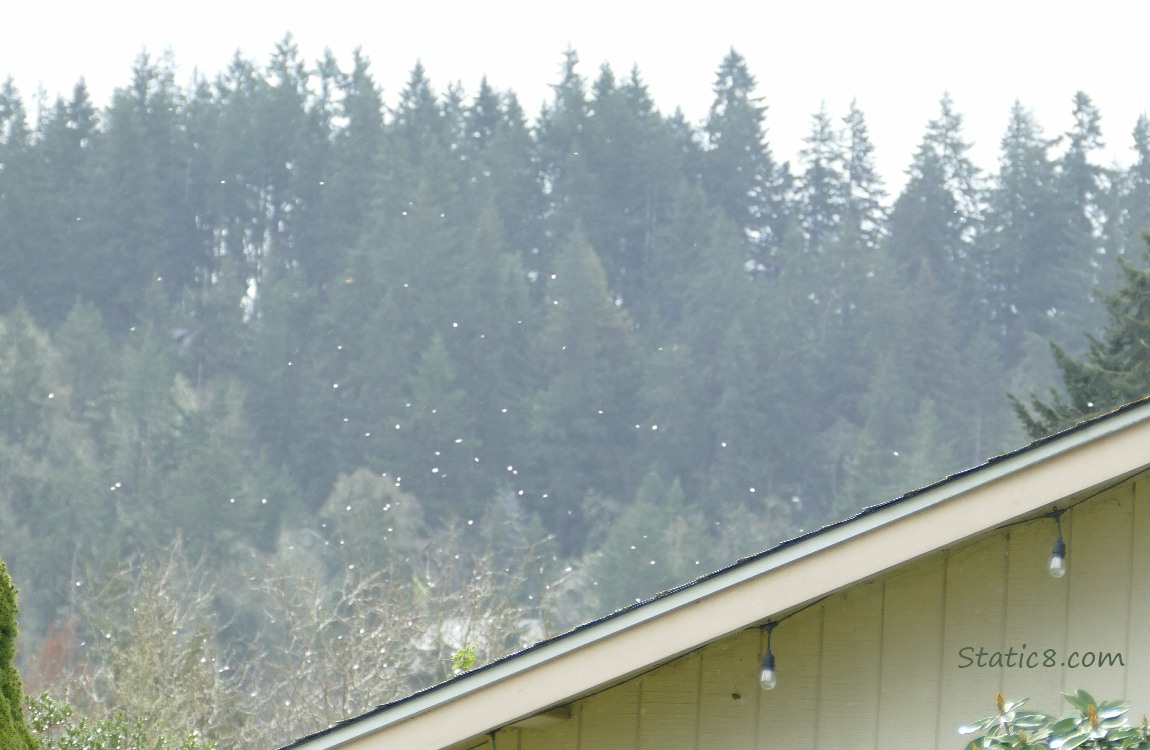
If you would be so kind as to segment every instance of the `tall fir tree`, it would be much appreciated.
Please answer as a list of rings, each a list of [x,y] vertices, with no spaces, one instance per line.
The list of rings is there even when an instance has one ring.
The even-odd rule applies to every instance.
[[[1104,145],[1101,127],[1101,114],[1088,95],[1080,91],[1073,98],[1073,126],[1065,135],[1067,147],[1059,162],[1059,195],[1063,205],[1062,220],[1059,225],[1068,262],[1064,270],[1075,292],[1064,299],[1057,311],[1083,320],[1089,330],[1102,321],[1086,319],[1098,306],[1092,305],[1093,289],[1103,281],[1104,273],[1112,269],[1100,262],[1109,249],[1110,218],[1108,209],[1112,178],[1110,171],[1095,164],[1091,156]]]
[[[566,237],[583,225],[586,201],[591,197],[595,188],[592,173],[587,163],[586,141],[589,124],[589,106],[586,80],[578,69],[578,56],[572,48],[564,53],[559,82],[553,85],[553,100],[544,104],[535,126],[539,188],[543,195],[543,213],[547,229],[544,235],[545,242],[532,257],[527,259],[528,269],[540,278],[547,278],[557,260]]]
[[[43,294],[45,280],[37,270],[43,263],[41,257],[45,250],[44,244],[38,241],[41,235],[33,229],[42,211],[41,205],[47,196],[39,190],[40,180],[24,103],[12,80],[8,79],[0,89],[0,167],[0,238],[0,311],[8,311],[17,305],[30,291],[35,299]]]
[[[765,118],[766,108],[755,94],[757,84],[742,55],[732,49],[720,64],[714,87],[714,98],[704,130],[706,147],[702,163],[703,183],[710,197],[745,234],[759,263],[767,266],[767,258],[779,248],[786,232],[789,217],[786,196],[790,189],[791,178],[788,165],[777,165],[767,143]]]
[[[578,233],[568,239],[556,263],[554,277],[547,285],[545,321],[532,346],[535,371],[540,379],[526,421],[533,447],[511,482],[512,488],[524,490],[527,507],[537,512],[548,527],[557,533],[566,552],[581,550],[587,528],[585,505],[592,493],[618,498],[633,492],[633,479],[626,457],[631,454],[639,427],[636,420],[637,392],[633,328],[629,314],[610,297],[604,270],[591,245]]]
[[[983,200],[979,173],[968,155],[969,147],[962,134],[962,116],[955,111],[949,95],[944,95],[940,103],[940,115],[928,123],[924,137],[907,171],[909,179],[907,185],[893,206],[890,217],[890,249],[892,257],[902,266],[907,280],[911,281],[918,277],[924,265],[953,304],[963,301],[964,307],[978,295],[977,261],[972,257],[972,241],[981,217]],[[975,324],[975,320],[963,321],[967,326]]]
[[[1041,128],[1031,113],[1016,101],[1012,108],[1008,127],[1001,144],[1000,166],[989,194],[985,228],[979,239],[979,257],[984,265],[980,275],[986,280],[985,300],[988,305],[988,320],[1001,337],[1005,350],[1014,358],[1022,354],[1022,337],[1032,334],[1048,337],[1054,335],[1056,322],[1067,318],[1052,314],[1074,290],[1065,288],[1073,279],[1071,263],[1061,226],[1065,219],[1059,197],[1057,166],[1048,152],[1054,142],[1043,136]]]
[[[1135,155],[1135,159],[1126,172],[1121,184],[1121,211],[1118,231],[1121,242],[1119,251],[1123,254],[1134,253],[1141,243],[1140,234],[1150,229],[1150,119],[1143,113],[1138,119],[1133,130],[1133,141],[1132,145]]]
[[[1050,342],[1054,358],[1061,373],[1062,389],[1051,389],[1046,401],[1033,395],[1028,405],[1011,395],[1015,410],[1025,429],[1034,438],[1043,437],[1070,426],[1080,419],[1103,413],[1128,402],[1150,394],[1150,235],[1146,235],[1141,267],[1118,257],[1122,283],[1112,292],[1103,294],[1101,300],[1109,319],[1101,338],[1087,333],[1088,349],[1083,359],[1071,357],[1058,343]]]
[[[824,104],[812,117],[811,130],[804,140],[804,147],[800,152],[800,165],[802,170],[796,180],[796,223],[803,235],[807,253],[821,253],[829,236],[837,230],[845,219],[849,202],[850,185],[844,178],[844,167],[850,168],[848,158],[843,152],[840,135],[833,126]]]
[[[142,311],[140,291],[158,282],[172,299],[179,290],[194,283],[197,270],[205,265],[203,238],[196,224],[196,209],[188,204],[187,169],[189,147],[184,118],[183,95],[175,83],[174,63],[169,59],[156,62],[143,53],[134,65],[131,85],[117,90],[105,115],[107,126],[94,157],[93,199],[88,212],[76,218],[85,225],[87,244],[76,265],[76,275],[81,281],[79,296],[97,305],[112,328],[125,331]]]
[[[874,152],[864,114],[858,106],[857,101],[852,100],[849,112],[843,119],[846,130],[847,155],[844,167],[848,184],[845,213],[843,224],[848,248],[859,250],[873,250],[888,233],[886,204],[887,192],[876,167]]]
[[[637,69],[622,83],[617,82],[610,68],[604,65],[592,88],[591,110],[586,141],[587,161],[596,187],[586,199],[587,210],[582,223],[607,272],[609,288],[629,307],[642,306],[651,252],[652,236],[657,223],[665,217],[668,187],[680,169],[674,154],[672,136],[664,124]]]

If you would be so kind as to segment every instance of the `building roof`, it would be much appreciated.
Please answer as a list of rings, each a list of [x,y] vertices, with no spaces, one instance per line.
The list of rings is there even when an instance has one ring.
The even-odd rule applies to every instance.
[[[784,616],[847,587],[929,555],[968,544],[1002,527],[1076,504],[1150,466],[1150,400],[1140,400],[892,500],[865,509],[854,516],[790,540],[710,574],[431,687],[301,739],[284,748],[331,749],[351,743],[395,747],[470,747],[496,729],[525,722],[650,670],[729,634]]]

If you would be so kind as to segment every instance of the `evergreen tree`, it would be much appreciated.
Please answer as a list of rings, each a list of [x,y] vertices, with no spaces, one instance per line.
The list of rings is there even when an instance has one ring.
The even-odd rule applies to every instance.
[[[54,107],[41,118],[33,151],[37,168],[22,190],[35,195],[33,213],[21,218],[26,222],[33,222],[39,229],[31,234],[34,245],[25,259],[23,299],[29,310],[41,322],[51,324],[58,323],[81,290],[85,280],[74,270],[85,265],[85,252],[89,251],[95,239],[89,230],[93,227],[93,158],[99,144],[96,113],[88,97],[87,90],[82,81],[76,85],[71,100],[58,99]]]
[[[537,265],[540,248],[543,243],[542,226],[546,197],[539,189],[539,172],[536,160],[536,147],[522,109],[513,93],[498,94],[484,78],[467,114],[467,138],[460,148],[471,163],[471,173],[467,180],[465,193],[478,208],[477,213],[493,206],[508,248],[517,254],[520,263]]]
[[[20,677],[13,663],[17,633],[17,591],[4,562],[0,559],[0,746],[14,750],[34,750],[36,744],[24,720],[23,706],[24,694]]]
[[[985,267],[981,274],[987,281],[986,300],[989,304],[989,319],[997,329],[1006,345],[1004,350],[1015,356],[1021,353],[1021,337],[1030,333],[1051,336],[1057,319],[1066,319],[1053,314],[1073,293],[1072,262],[1060,227],[1065,219],[1058,192],[1056,165],[1047,153],[1053,142],[1044,138],[1040,127],[1031,113],[1015,101],[1001,149],[1000,167],[989,195],[985,230],[979,239],[980,251]]]
[[[1078,319],[1091,330],[1096,322],[1088,319],[1090,312],[1098,307],[1091,304],[1093,290],[1102,280],[1102,267],[1097,258],[1108,251],[1110,226],[1107,208],[1112,180],[1109,171],[1092,163],[1091,155],[1103,146],[1100,112],[1087,95],[1080,91],[1074,95],[1073,110],[1074,126],[1066,133],[1067,149],[1059,161],[1060,177],[1058,188],[1063,207],[1062,221],[1058,225],[1062,235],[1061,243],[1066,249],[1067,258],[1064,275],[1074,291],[1066,296],[1057,310]]]
[[[745,234],[759,263],[766,265],[768,256],[778,249],[785,234],[788,216],[786,196],[790,188],[791,177],[787,165],[777,165],[767,144],[765,121],[766,108],[755,94],[756,82],[742,56],[732,49],[724,59],[717,73],[713,100],[705,128],[706,144],[702,166],[703,183],[709,196]]]
[[[586,143],[587,159],[596,187],[586,199],[588,209],[582,223],[608,274],[609,287],[629,308],[643,305],[654,229],[665,216],[668,189],[679,171],[674,154],[672,136],[664,124],[637,69],[621,84],[617,83],[610,68],[604,65],[594,85]]]
[[[252,333],[249,354],[238,363],[240,376],[245,384],[245,406],[258,440],[272,465],[286,467],[309,510],[321,505],[340,470],[340,445],[336,437],[344,431],[338,389],[333,389],[332,371],[344,365],[342,350],[331,345],[332,329],[320,301],[320,289],[308,286],[303,269],[277,270],[266,277],[259,296],[259,315],[249,323]],[[332,296],[354,285],[335,282]],[[336,347],[345,339],[342,334],[336,340]]]
[[[915,279],[924,263],[930,266],[930,272],[954,302],[962,300],[964,304],[975,298],[977,285],[976,265],[971,256],[971,242],[982,213],[982,198],[978,172],[967,154],[969,147],[962,135],[962,117],[955,110],[948,94],[941,100],[939,117],[931,121],[908,170],[909,179],[906,187],[895,203],[890,216],[890,245],[892,257],[901,265],[908,280]]]
[[[707,545],[697,532],[701,519],[693,517],[699,512],[691,509],[678,480],[668,485],[654,472],[649,472],[639,487],[633,501],[620,510],[606,527],[603,540],[586,564],[586,574],[592,581],[600,612],[606,612],[627,606],[685,581],[702,571],[694,564],[701,558],[707,558]],[[622,570],[631,571],[626,577],[618,575]]]
[[[1133,146],[1136,156],[1135,161],[1124,174],[1120,184],[1121,208],[1116,232],[1119,242],[1119,254],[1133,254],[1135,248],[1140,247],[1140,234],[1150,229],[1150,120],[1145,113],[1138,118],[1133,131]]]
[[[331,124],[331,143],[325,172],[320,177],[316,210],[318,217],[313,221],[308,235],[300,238],[297,252],[301,255],[309,287],[315,287],[332,282],[345,267],[347,254],[357,243],[370,224],[372,206],[378,195],[379,166],[384,130],[382,96],[371,72],[369,60],[358,50],[353,54],[352,69],[346,74],[339,72],[333,60],[323,63],[328,77],[334,79],[334,112],[331,118],[341,124]]]
[[[553,101],[545,104],[538,118],[535,130],[537,148],[540,189],[544,196],[543,215],[546,219],[546,245],[540,248],[540,256],[528,259],[527,269],[545,280],[550,275],[564,240],[584,222],[585,203],[592,195],[595,188],[591,171],[587,163],[586,141],[589,124],[589,107],[586,81],[578,69],[578,55],[569,48],[564,54],[559,83],[554,85]]]
[[[548,285],[546,318],[533,347],[534,366],[542,382],[533,396],[528,424],[532,448],[522,469],[508,468],[514,477],[512,487],[524,489],[527,507],[537,511],[547,527],[558,535],[567,552],[581,549],[586,531],[585,502],[590,492],[617,498],[633,490],[633,477],[627,458],[633,449],[637,431],[636,413],[633,326],[628,315],[608,294],[605,272],[589,243],[578,234],[570,240],[557,259],[554,277]]]
[[[887,194],[874,161],[874,148],[870,140],[865,118],[854,100],[844,120],[847,132],[847,155],[844,167],[848,184],[845,213],[843,224],[848,246],[863,250],[873,250],[887,233],[887,220],[885,204]]]
[[[51,287],[44,287],[52,281],[45,278],[43,257],[45,244],[36,228],[43,213],[43,203],[47,197],[41,187],[42,169],[35,153],[23,101],[12,80],[8,79],[0,89],[0,202],[0,311],[7,312],[31,295],[34,304],[38,305]]]
[[[820,253],[828,236],[834,232],[844,220],[850,200],[851,185],[844,179],[844,166],[849,167],[848,157],[843,153],[839,134],[833,127],[824,105],[812,117],[811,131],[804,139],[805,146],[800,153],[800,164],[803,170],[796,180],[796,219],[798,227],[803,234],[807,252]]]
[[[186,182],[188,149],[182,94],[175,85],[173,62],[155,63],[144,53],[134,65],[132,84],[116,91],[106,115],[107,124],[94,158],[93,194],[89,213],[78,217],[85,226],[86,244],[73,272],[80,281],[78,295],[98,306],[109,326],[116,330],[126,330],[141,312],[142,290],[158,282],[170,295],[195,281],[196,271],[204,265],[203,245],[193,209],[187,202]],[[66,313],[75,300],[66,299]]]
[[[1054,358],[1061,372],[1062,390],[1051,389],[1048,400],[1032,396],[1028,407],[1015,397],[1010,396],[1016,412],[1027,432],[1035,439],[1051,434],[1090,416],[1100,414],[1150,393],[1150,235],[1147,235],[1142,267],[1138,267],[1124,258],[1118,258],[1122,283],[1112,292],[1103,294],[1101,298],[1109,319],[1101,338],[1087,333],[1088,348],[1084,359],[1075,359],[1056,343],[1050,342]]]
[[[1061,161],[1063,191],[1070,203],[1079,207],[1080,213],[1074,217],[1068,229],[1089,236],[1101,231],[1100,217],[1095,213],[1100,192],[1103,188],[1104,170],[1091,163],[1090,154],[1104,146],[1101,128],[1101,114],[1088,95],[1078,90],[1073,99],[1073,112],[1074,126],[1066,133],[1067,149]]]
[[[483,505],[495,491],[485,466],[479,466],[476,457],[483,455],[483,447],[477,435],[475,414],[466,391],[461,386],[461,378],[442,335],[435,334],[416,362],[405,395],[404,407],[393,416],[398,427],[392,441],[393,447],[383,468],[390,474],[401,478],[403,488],[418,498],[425,511],[437,518],[473,518],[481,514]]]

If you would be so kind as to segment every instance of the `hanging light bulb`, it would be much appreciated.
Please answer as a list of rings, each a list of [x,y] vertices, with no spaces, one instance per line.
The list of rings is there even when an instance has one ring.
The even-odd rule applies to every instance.
[[[771,635],[777,623],[769,620],[762,628],[767,634],[767,649],[762,661],[760,676],[760,685],[763,690],[773,690],[777,685],[777,676],[775,666],[775,658],[771,649]]]
[[[1057,528],[1058,536],[1053,546],[1049,566],[1049,571],[1052,576],[1056,578],[1061,578],[1065,576],[1067,570],[1066,565],[1066,545],[1063,538],[1060,519],[1064,510],[1055,509],[1051,512],[1050,516],[1054,518]]]
[[[1053,546],[1049,566],[1049,571],[1052,576],[1056,578],[1060,578],[1064,577],[1067,571],[1065,558],[1066,554],[1066,545],[1060,533]]]
[[[775,659],[773,653],[768,649],[767,653],[764,655],[760,675],[760,684],[763,690],[773,690],[777,685],[777,675],[775,669]]]

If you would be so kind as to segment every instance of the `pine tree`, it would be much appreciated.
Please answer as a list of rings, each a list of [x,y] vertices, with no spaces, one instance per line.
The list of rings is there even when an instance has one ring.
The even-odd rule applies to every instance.
[[[796,181],[796,218],[798,226],[804,237],[807,252],[819,253],[824,250],[824,242],[844,221],[848,206],[850,185],[844,178],[844,167],[849,167],[848,156],[842,152],[841,136],[833,127],[824,105],[812,117],[811,131],[804,139],[805,146],[800,153],[800,163],[803,169]]]
[[[82,81],[76,85],[71,100],[57,99],[55,106],[41,117],[36,140],[31,150],[36,168],[32,175],[22,175],[27,180],[20,192],[31,197],[31,212],[20,219],[38,228],[30,235],[23,269],[12,269],[22,282],[24,302],[37,321],[53,325],[61,320],[87,280],[75,270],[86,263],[85,255],[99,240],[91,233],[93,213],[93,157],[99,144],[96,113],[88,97],[87,90]]]
[[[327,171],[321,177],[316,220],[311,237],[301,238],[299,252],[308,253],[304,265],[309,286],[315,287],[333,281],[344,268],[347,253],[354,247],[369,226],[372,205],[377,196],[384,123],[381,92],[371,73],[369,60],[358,50],[353,54],[352,69],[347,74],[328,72],[335,80],[335,118],[341,125],[332,127]]]
[[[1109,244],[1108,235],[1112,229],[1107,209],[1113,180],[1110,171],[1094,164],[1091,159],[1092,154],[1103,147],[1100,112],[1087,95],[1080,91],[1074,95],[1073,106],[1074,126],[1065,134],[1067,149],[1059,162],[1059,197],[1062,202],[1062,220],[1058,225],[1066,255],[1064,273],[1075,291],[1065,296],[1057,310],[1086,324],[1089,329],[1099,322],[1089,318],[1091,312],[1099,308],[1091,304],[1093,289],[1103,281],[1103,268],[1097,259],[1106,253]]]
[[[673,148],[673,137],[661,118],[637,69],[622,83],[617,83],[610,68],[604,65],[594,85],[586,142],[587,162],[596,187],[585,199],[587,209],[582,223],[607,272],[609,289],[630,308],[641,306],[645,298],[645,283],[649,270],[652,235],[659,221],[665,218],[668,189],[679,171]]]
[[[845,171],[849,187],[846,196],[847,203],[843,223],[848,246],[861,250],[873,250],[887,234],[887,212],[885,206],[887,194],[874,160],[874,148],[870,140],[865,118],[856,101],[852,101],[850,109],[843,121],[846,127],[847,153]]]
[[[476,208],[476,214],[493,205],[507,243],[523,262],[539,251],[544,198],[538,187],[539,172],[535,159],[535,146],[523,112],[513,93],[497,93],[484,78],[466,114],[466,140],[458,146],[471,165],[464,193]]]
[[[1009,397],[1027,433],[1036,438],[1054,433],[1090,416],[1100,414],[1150,393],[1150,235],[1145,235],[1147,246],[1143,254],[1143,267],[1138,267],[1124,258],[1118,258],[1122,283],[1112,292],[1103,294],[1101,300],[1110,319],[1101,337],[1087,334],[1088,348],[1084,359],[1075,359],[1056,343],[1050,342],[1054,358],[1061,372],[1063,390],[1052,389],[1046,402],[1032,395],[1029,407],[1013,396]]]
[[[965,307],[975,298],[979,284],[976,271],[977,265],[972,256],[972,241],[982,214],[982,197],[979,173],[967,154],[970,147],[962,135],[962,117],[954,109],[949,94],[941,99],[939,116],[928,124],[925,134],[908,170],[909,179],[906,187],[895,203],[890,216],[890,249],[892,257],[904,270],[905,279],[912,282],[925,266],[952,303],[962,302]],[[967,320],[965,325],[973,325],[974,320]]]
[[[190,147],[186,139],[184,96],[175,83],[174,63],[170,60],[155,62],[143,53],[134,65],[131,85],[117,90],[105,115],[107,124],[93,156],[93,193],[88,213],[82,216],[88,243],[77,264],[80,296],[98,306],[112,330],[125,330],[141,311],[142,289],[158,283],[172,299],[178,291],[194,283],[197,271],[205,265],[206,247],[196,221],[196,210],[187,202],[187,166]],[[66,303],[69,310],[74,300],[69,298]]]
[[[678,480],[667,485],[655,472],[649,472],[638,489],[634,499],[608,522],[602,522],[606,527],[602,544],[590,555],[586,565],[586,574],[592,581],[600,612],[608,612],[652,596],[701,572],[694,562],[708,555],[706,537],[697,533],[699,519],[695,518]],[[630,572],[625,577],[618,574],[623,570]]]
[[[543,215],[547,218],[545,240],[537,256],[527,260],[528,270],[545,279],[550,275],[562,249],[563,239],[583,225],[585,204],[595,190],[593,175],[587,163],[586,141],[589,124],[589,106],[586,80],[578,70],[578,56],[572,48],[564,53],[560,82],[555,84],[553,101],[545,104],[538,118],[535,130],[540,188],[544,196]]]
[[[610,297],[603,268],[587,240],[578,234],[570,238],[557,259],[554,277],[548,285],[546,319],[533,344],[533,363],[541,382],[530,400],[531,412],[527,419],[532,447],[522,471],[511,469],[510,485],[524,490],[528,504],[571,551],[581,548],[586,531],[584,505],[590,492],[618,498],[630,492],[634,481],[627,459],[636,441],[636,380],[633,325],[628,314]]]
[[[1137,158],[1125,173],[1121,182],[1121,211],[1119,215],[1119,226],[1116,230],[1120,241],[1119,254],[1133,253],[1135,247],[1140,246],[1140,234],[1150,229],[1150,120],[1145,113],[1138,118],[1133,131],[1133,148]]]
[[[788,211],[786,200],[791,180],[788,166],[776,164],[767,143],[765,122],[766,108],[754,94],[757,84],[742,55],[732,49],[720,65],[714,86],[715,96],[705,128],[707,148],[703,155],[703,183],[709,196],[745,234],[758,261],[766,265],[768,256],[780,247],[787,227]]]
[[[33,149],[32,138],[23,101],[12,80],[8,79],[0,89],[0,311],[6,312],[31,296],[37,305],[48,290],[43,284],[51,282],[43,274],[45,244],[40,231],[36,231],[43,213],[42,205],[46,196],[42,186],[42,166]]]
[[[1041,128],[1030,112],[1015,101],[1001,147],[1000,168],[989,194],[985,229],[979,239],[979,256],[984,266],[980,273],[987,281],[988,318],[999,332],[1008,353],[1021,354],[1021,336],[1032,333],[1050,337],[1055,331],[1056,316],[1050,313],[1063,305],[1071,293],[1072,274],[1061,225],[1065,218],[1059,201],[1056,165],[1047,153],[1053,142],[1043,137]]]

